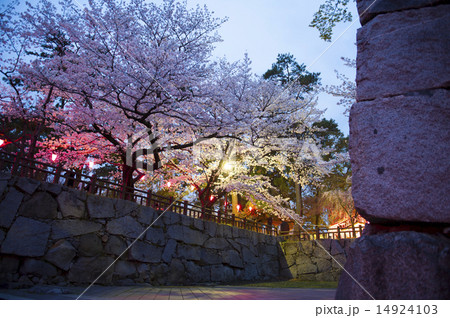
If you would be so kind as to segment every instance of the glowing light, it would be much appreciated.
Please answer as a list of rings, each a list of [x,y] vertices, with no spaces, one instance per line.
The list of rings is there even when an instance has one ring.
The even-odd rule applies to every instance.
[[[240,211],[241,207],[239,204],[236,206],[237,211]]]
[[[5,144],[5,140],[1,139],[0,140],[0,147],[1,147]]]
[[[57,154],[53,154],[51,155],[51,159],[54,163],[55,162],[57,158]]]
[[[232,164],[230,162],[226,162],[224,165],[224,170],[231,170],[232,168]]]
[[[250,213],[253,209],[253,207],[251,205],[249,208]]]
[[[193,185],[192,184],[190,188],[192,192],[193,191],[195,190],[195,186]]]
[[[140,178],[140,180],[144,180],[146,176],[144,175],[143,174]]]
[[[212,194],[210,197],[210,201],[213,201],[214,200],[214,196]]]
[[[89,161],[88,165],[89,167],[89,169],[93,169],[95,164],[94,161]]]
[[[167,187],[171,187],[172,183],[170,181],[168,182],[167,183]]]

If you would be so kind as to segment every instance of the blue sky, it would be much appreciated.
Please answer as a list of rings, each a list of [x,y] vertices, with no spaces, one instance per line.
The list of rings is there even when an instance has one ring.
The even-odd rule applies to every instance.
[[[327,50],[331,43],[320,40],[318,31],[308,26],[314,14],[324,0],[187,0],[188,4],[193,6],[197,4],[205,5],[219,17],[227,16],[229,19],[219,31],[223,39],[222,43],[218,44],[214,54],[219,57],[225,56],[231,61],[241,59],[247,52],[253,62],[252,66],[255,73],[262,75],[275,61],[278,53],[292,53],[299,63],[303,63],[308,66],[310,71],[321,73],[322,85],[340,84],[336,78],[334,70],[346,74],[350,79],[354,79],[356,70],[344,66],[340,57],[356,58],[356,30],[360,27],[355,2],[349,1],[355,24],[347,23],[336,26],[333,40],[345,31],[343,35]],[[348,135],[348,118],[342,114],[344,109],[336,104],[338,99],[322,92],[319,98],[319,108],[328,108],[325,117],[335,119],[344,133]]]

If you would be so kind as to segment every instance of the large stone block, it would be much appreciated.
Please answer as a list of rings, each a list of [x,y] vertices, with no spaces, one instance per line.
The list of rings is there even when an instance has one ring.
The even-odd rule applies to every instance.
[[[144,242],[140,241],[136,241],[130,249],[129,254],[130,259],[143,262],[150,263],[157,263],[161,262],[161,258],[163,250],[163,248],[154,246]]]
[[[49,194],[45,192],[37,192],[27,201],[24,202],[19,210],[19,214],[23,216],[35,218],[51,219],[55,219],[57,215],[57,203],[55,199]]]
[[[229,282],[234,280],[234,273],[233,269],[227,266],[221,265],[213,265],[211,268],[211,281],[214,282]]]
[[[356,240],[350,249],[349,256],[345,268],[353,277],[357,283],[346,273],[342,272],[336,295],[336,299],[369,299],[374,298],[378,300],[409,299],[450,299],[450,240],[443,236],[406,231],[383,234],[364,236]],[[360,284],[365,290],[361,289]]]
[[[144,232],[144,227],[131,216],[126,216],[120,218],[111,220],[107,224],[107,231],[112,234],[121,235],[131,238],[136,238]]]
[[[105,252],[111,254],[112,254],[117,256],[121,254],[126,250],[127,246],[126,242],[124,240],[117,236],[110,236],[105,246]]]
[[[201,257],[201,250],[202,248],[198,246],[184,245],[178,245],[177,252],[178,257],[187,260],[196,261],[200,261]]]
[[[17,182],[16,183],[16,187],[17,187],[23,191],[31,195],[32,194],[36,191],[40,184],[40,182],[36,180],[27,178],[18,178]]]
[[[87,206],[89,214],[91,218],[111,218],[115,216],[114,201],[113,199],[98,196],[92,195],[87,196]]]
[[[396,11],[400,11],[410,9],[415,9],[430,6],[434,6],[439,4],[448,3],[448,0],[394,0],[396,1],[388,0],[357,0],[357,7],[360,18],[361,25],[364,25],[373,18],[377,15]]]
[[[50,232],[50,227],[48,224],[24,217],[18,217],[11,227],[1,247],[1,253],[8,254],[13,254],[23,256],[38,257],[43,256],[46,250],[47,243]]]
[[[183,264],[180,260],[176,259],[173,259],[171,263],[169,268],[169,272],[167,278],[167,282],[170,284],[184,284],[187,278],[187,274]]]
[[[45,257],[46,260],[59,268],[65,271],[69,269],[72,262],[76,254],[76,250],[67,240],[61,240],[57,242],[50,248]]]
[[[78,254],[81,256],[97,256],[102,254],[103,252],[103,247],[101,238],[98,235],[94,233],[88,233],[90,234],[82,235],[80,238],[78,248]]]
[[[12,187],[5,198],[0,204],[0,227],[10,228],[19,207],[21,203],[23,198],[23,194]]]
[[[140,208],[140,206],[135,202],[130,201],[126,200],[118,199],[114,204],[115,211],[116,215],[116,217],[120,217],[128,215],[131,215],[131,213],[135,212],[137,213]]]
[[[8,185],[8,181],[3,180],[5,181],[0,181],[0,197],[2,196],[4,192],[7,188]]]
[[[85,213],[85,203],[77,198],[77,196],[72,192],[63,191],[58,195],[57,200],[59,207],[63,217],[69,217],[82,218]]]
[[[242,268],[244,267],[242,258],[240,254],[237,251],[233,250],[226,250],[228,251],[223,251],[222,255],[224,264],[227,264],[233,267]]]
[[[150,242],[154,244],[154,245],[163,246],[166,244],[166,238],[164,232],[162,228],[158,228],[150,227],[146,232],[145,239]]]
[[[357,57],[357,101],[363,101],[415,92],[423,90],[448,87],[450,83],[450,53],[448,35],[450,31],[450,4],[441,6],[391,13],[377,16],[362,28],[358,30],[357,41],[358,52]]]
[[[20,273],[23,274],[29,274],[36,275],[42,277],[53,277],[57,275],[58,273],[55,267],[47,262],[33,259],[26,259],[20,269]]]
[[[204,244],[207,236],[200,231],[195,230],[187,227],[183,227],[183,241],[187,244],[196,245],[200,245],[200,246]]]
[[[99,231],[102,227],[102,225],[98,223],[93,222],[84,220],[57,220],[52,223],[52,231],[51,238],[57,240],[62,238],[66,238],[71,237],[82,235]]]
[[[215,249],[222,250],[230,246],[227,240],[223,238],[211,238],[207,240],[204,245],[206,248],[210,248]]]
[[[81,257],[74,263],[69,272],[68,279],[70,282],[79,283],[90,284],[96,279],[103,273],[103,274],[98,281],[99,284],[111,283],[113,270],[113,265],[104,274],[103,272],[113,263],[114,259],[110,257]]]
[[[162,261],[167,262],[165,263],[170,264],[173,257],[177,256],[176,255],[177,242],[175,240],[171,239],[170,239],[164,248],[164,250],[162,256]]]
[[[450,223],[450,214],[448,210],[450,203],[450,184],[447,179],[450,174],[450,93],[446,90],[434,90],[428,95],[400,96],[373,101],[356,103],[352,108],[350,118],[350,152],[353,175],[352,180],[352,192],[356,208],[364,218],[375,222],[408,221],[435,222]]]

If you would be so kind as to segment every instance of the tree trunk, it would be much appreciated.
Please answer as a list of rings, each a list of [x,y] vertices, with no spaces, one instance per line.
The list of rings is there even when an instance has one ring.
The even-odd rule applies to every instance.
[[[296,212],[298,215],[303,216],[303,206],[302,189],[302,185],[298,183],[295,183],[296,201]]]
[[[135,181],[133,179],[133,173],[136,169],[132,167],[125,164],[123,164],[122,167],[122,191],[121,198],[125,199],[126,200],[131,200],[133,196],[133,190]]]

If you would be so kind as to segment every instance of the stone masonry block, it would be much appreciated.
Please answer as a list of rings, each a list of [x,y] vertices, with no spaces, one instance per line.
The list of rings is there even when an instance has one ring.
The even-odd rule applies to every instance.
[[[356,208],[367,220],[387,223],[391,221],[406,221],[450,223],[450,215],[447,210],[450,205],[450,184],[447,179],[450,174],[450,93],[445,90],[434,90],[427,95],[401,96],[373,101],[356,103],[352,108],[350,118],[350,153],[353,173],[352,180],[352,192]]]
[[[364,236],[356,240],[350,249],[349,256],[345,268],[365,289],[367,293],[346,273],[342,272],[335,299],[371,299],[369,294],[378,300],[413,299],[450,299],[450,239],[444,236],[432,235],[423,233],[403,231],[383,234]]]
[[[0,204],[0,227],[10,227],[12,223],[23,198],[23,194],[13,188],[8,192],[5,198]]]
[[[377,16],[362,28],[358,30],[357,39],[358,52],[357,57],[357,101],[364,101],[382,97],[386,97],[435,88],[450,87],[450,49],[448,37],[450,33],[450,4],[441,6],[397,12]]]
[[[411,9],[415,9],[430,6],[435,6],[441,4],[448,3],[448,0],[394,0],[396,1],[388,0],[357,0],[357,7],[360,18],[361,25],[365,25],[369,21],[379,14],[390,13],[390,12],[401,11]]]
[[[39,218],[52,219],[56,218],[57,214],[57,203],[55,199],[49,194],[45,192],[37,192],[27,201],[24,202],[19,210],[19,215],[35,218]]]
[[[48,224],[24,217],[18,217],[11,227],[1,247],[1,253],[8,254],[13,254],[21,256],[25,256],[34,257],[43,256],[46,250],[47,243],[50,232],[50,227]]]

